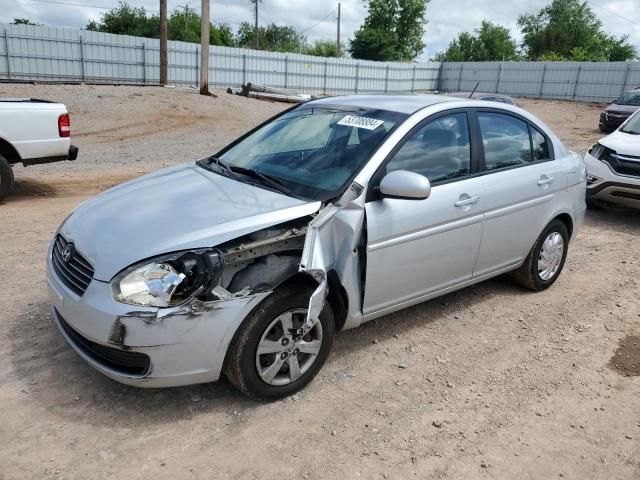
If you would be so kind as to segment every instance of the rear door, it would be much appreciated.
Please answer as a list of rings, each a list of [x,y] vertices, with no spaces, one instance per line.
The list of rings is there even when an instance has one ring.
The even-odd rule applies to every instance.
[[[552,143],[546,136],[526,119],[515,114],[501,110],[477,109],[475,115],[481,140],[481,168],[485,170],[482,176],[486,208],[482,239],[474,276],[482,276],[520,263],[526,256],[552,214],[554,194],[566,185],[566,178],[560,163],[554,160]]]
[[[483,206],[482,179],[474,175],[475,165],[467,112],[458,110],[427,119],[409,134],[374,177],[373,186],[387,173],[396,170],[406,170],[424,175],[433,183],[430,198],[422,200],[410,200],[387,198],[374,198],[366,203],[367,228],[367,253],[365,294],[363,311],[365,315],[417,300],[426,295],[463,282],[471,278],[481,238]]]

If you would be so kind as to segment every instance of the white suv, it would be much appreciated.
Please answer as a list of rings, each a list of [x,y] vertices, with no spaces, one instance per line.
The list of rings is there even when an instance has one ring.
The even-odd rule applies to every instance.
[[[638,111],[614,132],[600,140],[589,150],[585,157],[588,174],[587,197],[588,202],[592,205],[598,201],[640,208],[640,111]]]

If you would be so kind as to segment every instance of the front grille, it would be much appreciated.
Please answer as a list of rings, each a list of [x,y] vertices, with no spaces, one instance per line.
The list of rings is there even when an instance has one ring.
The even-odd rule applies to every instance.
[[[612,153],[608,155],[606,160],[614,171],[623,175],[640,177],[640,157],[621,155]]]
[[[127,375],[144,376],[149,372],[150,363],[150,359],[147,355],[137,352],[133,352],[104,346],[91,341],[87,339],[70,327],[56,309],[55,314],[61,327],[73,344],[76,347],[95,361],[107,368]]]
[[[61,235],[57,235],[52,252],[52,263],[55,271],[60,280],[72,291],[81,297],[88,287],[94,274],[94,270],[87,260],[82,257],[75,249],[73,245],[65,240]],[[66,260],[65,253],[67,254]]]

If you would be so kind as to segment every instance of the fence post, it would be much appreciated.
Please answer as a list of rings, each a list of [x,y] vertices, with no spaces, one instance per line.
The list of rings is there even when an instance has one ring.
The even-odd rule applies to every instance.
[[[355,91],[356,95],[358,93],[359,81],[359,62],[357,62],[356,65],[355,85]]]
[[[284,60],[284,87],[285,89],[288,88],[288,55],[285,55]]]
[[[461,63],[460,66],[458,81],[458,86],[457,91],[460,91],[461,87],[462,76],[463,76],[464,63]]]
[[[622,85],[622,89],[620,95],[621,95],[625,93],[631,66],[631,63],[627,63],[627,67],[625,73],[624,80]]]
[[[243,67],[242,73],[243,71],[243,77],[242,84],[245,85],[246,85],[246,54],[244,54],[242,55],[243,63]]]
[[[323,95],[326,95],[327,89],[327,75],[328,65],[328,61],[329,60],[325,59],[324,64],[323,84]]]
[[[544,64],[543,62],[543,69],[542,76],[540,84],[539,94],[539,98],[542,98],[543,96],[544,86],[546,75],[547,65],[546,61]]]
[[[195,83],[196,87],[199,85],[200,65],[199,66],[200,60],[200,48],[198,45],[195,50],[196,58],[195,64],[195,68],[196,78]]]
[[[142,79],[144,84],[146,85],[147,81],[146,80],[146,49],[144,41],[141,45],[142,53],[142,59],[143,75]]]
[[[499,68],[496,84],[495,94],[499,93],[502,76],[503,68],[503,63],[500,63]]]
[[[581,71],[581,65],[579,65],[578,68],[576,76],[573,95],[573,99],[574,101],[577,95],[577,92],[579,84]]]
[[[442,88],[442,78],[444,66],[444,62],[440,62],[440,64],[438,70],[438,75],[436,85],[436,90],[441,92]]]
[[[11,75],[10,56],[9,50],[8,35],[5,27],[4,36],[5,50],[7,66],[7,78],[11,79]]]
[[[81,75],[82,81],[85,81],[85,70],[84,49],[83,38],[81,34],[79,37],[80,53],[81,71]]]
[[[386,68],[385,81],[385,94],[388,93],[389,79],[389,74],[390,66],[387,62]]]
[[[415,91],[416,72],[417,64],[415,63],[414,62],[412,72],[412,76],[411,93],[414,93]]]

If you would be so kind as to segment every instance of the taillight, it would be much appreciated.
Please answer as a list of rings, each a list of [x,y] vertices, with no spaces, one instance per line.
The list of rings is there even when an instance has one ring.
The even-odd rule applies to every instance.
[[[59,116],[58,121],[59,137],[71,137],[71,130],[70,119],[69,115],[66,113]]]

